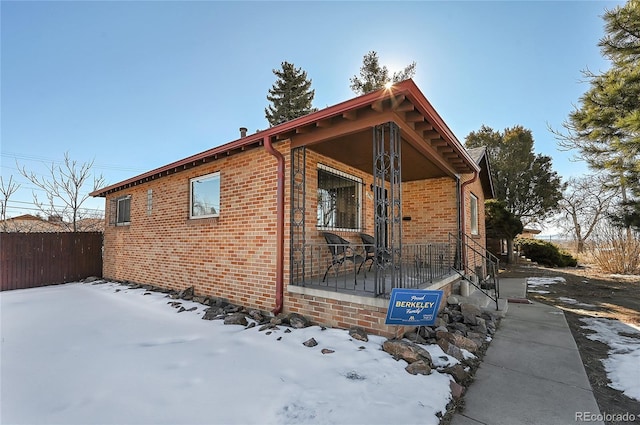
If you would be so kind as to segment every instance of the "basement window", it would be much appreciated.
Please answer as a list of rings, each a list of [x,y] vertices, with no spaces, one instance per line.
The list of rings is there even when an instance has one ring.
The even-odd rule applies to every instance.
[[[360,227],[360,211],[361,207],[360,202],[363,182],[362,179],[356,177],[320,164],[318,165],[317,214],[317,226],[322,229],[343,230],[358,230]]]
[[[220,209],[220,172],[214,173],[190,179],[190,218],[193,219],[215,217],[219,217]]]

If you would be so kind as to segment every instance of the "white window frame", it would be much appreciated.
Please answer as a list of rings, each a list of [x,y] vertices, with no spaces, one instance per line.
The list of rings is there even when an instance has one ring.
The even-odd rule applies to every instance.
[[[478,208],[478,199],[472,192],[470,195],[470,231],[472,235],[479,235],[479,231]]]
[[[221,186],[221,181],[220,172],[216,172],[196,177],[189,180],[189,190],[190,194],[189,199],[189,219],[198,219],[218,217],[220,216],[220,210]],[[210,207],[214,209],[215,213],[204,214],[194,214],[194,185],[199,182],[205,182],[211,180],[217,180],[218,184],[218,194],[217,205],[213,205]]]
[[[322,164],[317,164],[318,170],[319,172],[321,170],[345,179],[353,181],[356,188],[357,199],[356,206],[356,222],[354,228],[347,228],[328,226],[321,226],[318,224],[319,218],[317,219],[316,224],[317,229],[321,230],[344,231],[361,231],[362,211],[362,195],[363,179],[353,175]],[[320,190],[319,186],[316,190]]]
[[[116,226],[123,226],[130,225],[131,221],[131,195],[127,195],[115,199],[115,222]],[[128,220],[121,219],[120,215],[120,206],[121,202],[128,202]]]

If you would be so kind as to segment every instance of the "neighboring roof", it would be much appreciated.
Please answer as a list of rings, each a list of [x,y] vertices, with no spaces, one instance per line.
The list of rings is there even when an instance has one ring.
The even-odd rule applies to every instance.
[[[467,149],[469,155],[480,168],[480,172],[479,177],[485,193],[485,197],[488,199],[495,197],[495,193],[492,179],[490,166],[486,149],[486,147],[480,147]]]
[[[539,229],[528,228],[524,228],[522,232],[522,234],[540,234],[541,232],[541,230]]]
[[[482,158],[486,153],[486,147],[480,147],[476,148],[467,148],[467,151],[470,157],[478,164],[479,164],[482,159]]]
[[[59,222],[51,222],[30,214],[26,214],[11,218],[9,218],[0,222],[0,230],[10,232],[59,232],[64,230]]]
[[[70,223],[52,219],[48,220],[29,214],[26,214],[0,221],[0,231],[11,232],[68,232],[72,230]],[[100,218],[85,218],[79,219],[76,223],[78,231],[93,231],[104,232],[104,219]]]
[[[25,214],[15,217],[6,219],[15,221],[17,220],[21,220],[42,221],[46,221],[41,218],[30,214]]]
[[[427,125],[414,129],[415,133],[426,139],[438,140],[438,152],[454,165],[456,172],[461,174],[478,171],[478,167],[462,145],[412,80],[407,80],[396,84],[390,89],[381,89],[295,119],[180,160],[129,179],[92,192],[91,196],[101,196],[134,186],[214,160],[223,155],[226,156],[264,145],[264,139],[268,137],[273,141],[284,140],[320,127],[324,127],[334,119],[352,120],[360,110],[369,109],[377,111],[399,111],[406,107],[411,107],[412,119]]]

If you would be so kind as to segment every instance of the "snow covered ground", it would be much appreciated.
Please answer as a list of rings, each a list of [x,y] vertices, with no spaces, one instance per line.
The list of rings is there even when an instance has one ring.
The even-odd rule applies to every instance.
[[[566,283],[566,280],[562,277],[530,277],[526,279],[527,291],[532,293],[547,294],[551,292],[547,290],[539,288],[548,288],[550,284],[562,283]]]
[[[603,360],[604,368],[611,383],[609,385],[613,388],[623,392],[626,396],[640,401],[640,328],[614,320],[602,318],[583,318],[582,321],[586,324],[583,328],[591,330],[595,333],[587,335],[589,339],[602,342],[610,347],[608,358]]]
[[[360,424],[439,424],[437,414],[444,411],[451,397],[449,385],[451,376],[434,371],[430,376],[411,375],[404,370],[407,362],[397,361],[380,349],[385,338],[373,336],[366,343],[351,339],[346,331],[313,327],[285,332],[286,326],[268,333],[215,321],[201,320],[205,306],[185,301],[183,307],[197,310],[180,312],[169,305],[165,295],[108,283],[99,285],[74,283],[61,286],[1,292],[0,422],[20,424],[266,424],[273,423]],[[437,365],[457,362],[434,345],[427,347]],[[301,343],[312,337],[320,344],[309,349]],[[334,353],[321,354],[324,347]]]

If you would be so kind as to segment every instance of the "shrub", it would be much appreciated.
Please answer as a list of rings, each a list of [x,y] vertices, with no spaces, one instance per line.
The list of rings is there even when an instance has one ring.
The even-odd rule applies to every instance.
[[[531,260],[543,265],[550,267],[575,267],[577,264],[577,259],[567,252],[562,250],[552,243],[537,239],[521,238],[516,239],[516,245],[519,246],[521,253]]]
[[[640,232],[634,231],[612,226],[606,226],[602,225],[597,231],[588,247],[589,252],[594,263],[598,265],[602,271],[614,274],[633,274],[640,273]]]

